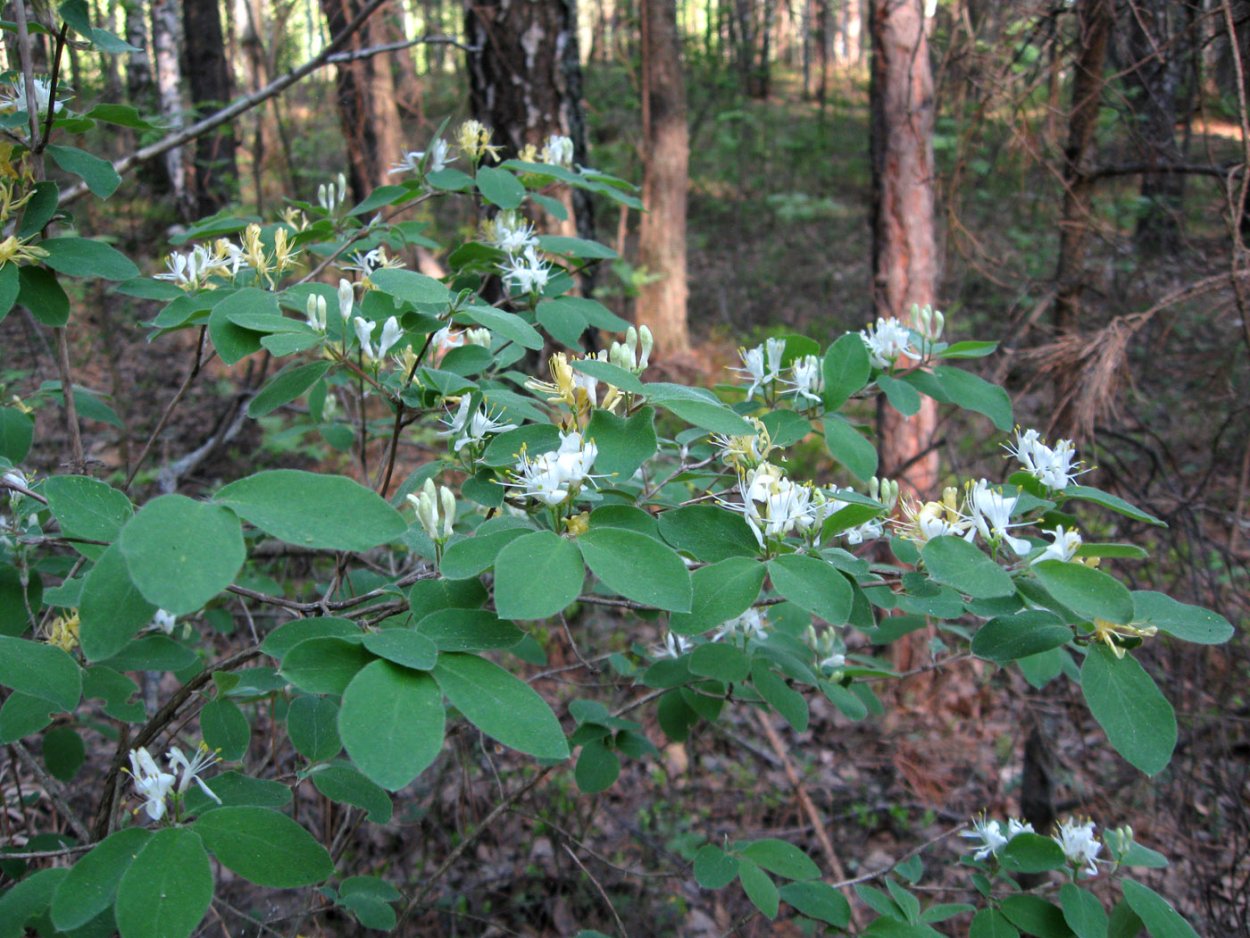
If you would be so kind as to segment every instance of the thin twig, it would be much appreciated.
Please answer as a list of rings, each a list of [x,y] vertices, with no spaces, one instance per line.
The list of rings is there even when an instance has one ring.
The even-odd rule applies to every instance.
[[[407,40],[394,42],[352,51],[337,53],[327,58],[327,62],[334,63],[350,62],[390,52],[399,51],[421,44],[442,45],[450,45],[467,52],[474,53],[480,51],[480,47],[463,43],[453,37],[442,35],[427,35]]]
[[[63,788],[60,783],[49,775],[24,745],[17,740],[9,744],[23,763],[38,779],[47,795],[79,840],[85,843],[91,841],[91,833],[85,824],[69,806],[64,797]]]
[[[561,843],[563,849],[583,873],[588,877],[610,912],[623,938],[628,938],[628,933],[610,898],[598,880],[586,867],[567,843]]]

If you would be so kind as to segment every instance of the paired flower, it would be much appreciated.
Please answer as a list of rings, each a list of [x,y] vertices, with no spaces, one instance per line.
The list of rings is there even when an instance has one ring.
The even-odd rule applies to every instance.
[[[1004,495],[1000,489],[994,489],[983,479],[970,487],[966,501],[971,525],[965,535],[965,540],[971,543],[975,534],[979,533],[985,541],[994,545],[1005,542],[1019,557],[1028,554],[1032,548],[1030,542],[1010,535],[1009,528],[1017,526],[1009,522],[1019,498]]]
[[[519,490],[513,496],[519,498],[532,497],[550,507],[561,505],[577,494],[583,484],[592,477],[590,471],[597,456],[597,448],[594,442],[584,440],[578,431],[561,432],[561,442],[558,449],[530,459],[523,448],[512,474],[514,481],[506,484]]]
[[[456,512],[456,504],[454,494],[448,487],[436,487],[432,479],[427,478],[420,493],[407,495],[407,500],[413,505],[418,519],[426,533],[435,543],[441,543],[452,536]]]
[[[867,351],[872,365],[880,369],[890,369],[902,355],[918,361],[923,356],[913,348],[913,337],[910,329],[895,317],[879,317],[874,325],[870,325],[859,333]]]
[[[547,139],[541,154],[541,162],[566,168],[571,169],[573,165],[575,147],[572,139],[567,136],[554,134]]]
[[[476,120],[469,120],[460,125],[457,135],[457,146],[475,166],[484,158],[488,156],[495,161],[499,159],[502,148],[491,143],[492,131]]]
[[[1017,835],[1023,833],[1034,833],[1033,825],[1014,818],[1009,818],[1006,825],[982,815],[973,819],[973,829],[962,831],[960,837],[975,841],[972,847],[974,860],[982,861],[991,856],[995,856]]]
[[[1098,872],[1096,858],[1101,849],[1101,844],[1094,835],[1095,825],[1091,819],[1080,825],[1075,819],[1070,818],[1066,821],[1059,824],[1054,840],[1058,843],[1068,861],[1078,874],[1082,872],[1089,876],[1096,876]]]
[[[551,273],[551,264],[537,255],[535,246],[531,244],[518,253],[510,255],[501,267],[504,281],[510,288],[527,295],[541,293],[548,283]]]
[[[1052,447],[1046,444],[1035,429],[1021,430],[1017,428],[1015,445],[1005,444],[1004,448],[1021,463],[1026,471],[1051,490],[1062,490],[1072,484],[1077,476],[1081,474],[1080,463],[1076,461],[1074,444],[1069,440],[1060,440]]]
[[[1055,529],[1041,532],[1052,536],[1053,544],[1048,545],[1042,553],[1031,562],[1035,564],[1047,560],[1058,560],[1064,562],[1069,562],[1073,560],[1082,543],[1082,536],[1075,530],[1065,530],[1061,525]]]
[[[335,215],[345,202],[348,192],[346,177],[343,173],[339,173],[336,179],[328,183],[321,183],[318,188],[318,204],[329,215]]]
[[[811,504],[812,488],[785,478],[781,470],[769,463],[761,463],[740,479],[738,488],[742,496],[741,512],[760,546],[764,547],[767,538],[787,535],[796,530],[805,531],[814,522],[814,512]]]
[[[1057,843],[1076,875],[1097,876],[1097,858],[1102,846],[1095,835],[1095,823],[1089,820],[1079,824],[1074,818],[1058,824],[1052,839]],[[1035,832],[1031,824],[1010,817],[1006,824],[982,815],[974,819],[972,828],[961,832],[960,836],[973,842],[970,848],[976,861],[983,861],[991,857],[996,857],[1018,834]],[[1131,828],[1127,834],[1131,845]]]
[[[373,323],[359,316],[353,319],[353,326],[360,345],[361,352],[368,362],[377,362],[383,359],[395,344],[403,337],[403,333],[396,317],[392,316],[385,321],[377,347],[372,344],[372,337]]]
[[[591,409],[599,406],[610,411],[616,407],[621,398],[620,390],[609,384],[601,405],[598,399],[598,381],[591,376],[573,369],[569,358],[564,352],[556,352],[549,359],[549,369],[553,381],[547,382],[531,379],[524,384],[527,389],[547,396],[547,403],[565,403],[576,415],[583,416]],[[600,350],[595,360],[608,361],[608,350]]]
[[[437,138],[431,143],[429,151],[414,151],[406,152],[402,160],[392,165],[387,174],[393,174],[407,172],[420,172],[422,163],[426,162],[425,173],[435,173],[444,170],[450,162],[454,162],[455,158],[450,156],[450,148],[446,141]]]
[[[450,420],[444,422],[447,429],[438,433],[438,437],[454,437],[453,452],[458,453],[466,446],[475,446],[483,442],[487,435],[509,431],[518,428],[515,424],[502,422],[493,418],[484,405],[471,412],[471,397],[466,395],[461,397],[457,410]]]
[[[750,349],[740,348],[739,352],[744,367],[730,369],[749,378],[751,382],[747,390],[747,401],[751,400],[755,392],[772,384],[780,378],[785,347],[785,340],[781,338],[770,338],[763,344]]]
[[[953,487],[946,487],[941,502],[931,501],[922,503],[916,500],[903,501],[904,521],[897,523],[901,537],[922,546],[932,539],[942,536],[963,536],[969,531],[969,522],[958,510],[958,491]]]
[[[163,609],[157,609],[151,622],[151,626],[157,629],[167,635],[171,635],[176,625],[177,620],[175,615]]]
[[[533,225],[516,211],[502,211],[484,226],[487,240],[491,245],[508,254],[513,255],[524,252],[526,248],[536,248],[538,244]]]
[[[0,93],[0,109],[29,112],[25,79],[20,76],[11,80],[8,88]],[[51,79],[35,76],[33,82],[36,106],[36,114],[43,115],[48,109],[52,92]],[[53,113],[59,113],[63,107],[63,101],[57,100],[53,105]],[[58,91],[64,91],[61,86]]]
[[[736,643],[746,644],[752,641],[764,641],[769,635],[764,623],[764,617],[758,609],[751,607],[740,615],[723,623],[712,636],[711,641],[715,642],[729,639]]]
[[[178,800],[185,794],[192,782],[198,785],[204,795],[220,805],[222,801],[205,783],[201,777],[202,772],[219,761],[217,753],[201,742],[192,758],[188,759],[176,745],[165,754],[170,772],[162,771],[156,761],[145,747],[133,749],[129,752],[130,770],[136,793],[144,799],[143,808],[152,820],[158,821],[164,817],[167,811],[167,798],[173,794]],[[176,776],[181,771],[181,779]]]
[[[805,355],[792,362],[791,368],[792,380],[782,382],[791,388],[797,403],[803,406],[820,404],[822,399],[820,395],[823,390],[823,378],[821,361],[816,355]]]
[[[684,637],[670,632],[666,633],[663,643],[651,647],[652,656],[658,658],[667,658],[676,659],[692,650],[693,646],[692,642]]]
[[[155,275],[154,279],[170,281],[183,290],[190,291],[213,287],[209,280],[214,275],[233,276],[245,262],[242,251],[236,246],[222,240],[217,242],[215,250],[211,252],[203,245],[197,245],[185,254],[172,252],[167,256],[167,272]]]

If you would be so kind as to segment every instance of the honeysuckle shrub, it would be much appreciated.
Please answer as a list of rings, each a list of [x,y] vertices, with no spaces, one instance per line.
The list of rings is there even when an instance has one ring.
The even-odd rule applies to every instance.
[[[616,254],[595,241],[537,232],[534,219],[564,219],[563,188],[641,209],[632,185],[573,163],[565,140],[500,163],[486,127],[470,122],[405,156],[390,183],[352,206],[341,177],[269,220],[222,214],[192,226],[151,276],[106,242],[74,232],[58,209],[58,183],[33,177],[30,141],[12,148],[0,177],[0,316],[20,302],[46,327],[78,329],[62,279],[109,280],[117,293],[160,304],[150,323],[156,355],[167,334],[191,331],[202,357],[228,368],[264,355],[281,366],[247,404],[248,416],[341,471],[247,470],[203,498],[171,492],[136,501],[127,479],[32,471],[64,456],[39,450],[30,407],[58,405],[60,387],[0,409],[0,689],[0,737],[53,800],[57,830],[28,829],[4,848],[0,936],[23,932],[170,938],[195,933],[214,898],[214,864],[262,888],[314,890],[369,928],[389,929],[426,899],[427,887],[355,871],[331,832],[310,833],[290,816],[297,788],[343,806],[343,824],[388,824],[393,798],[438,761],[449,725],[463,723],[531,760],[535,774],[568,773],[585,794],[610,789],[624,762],[657,753],[641,719],[650,710],[667,741],[683,741],[703,722],[758,708],[802,732],[817,694],[855,721],[882,713],[897,674],[879,649],[927,627],[942,636],[936,665],[970,656],[1021,672],[1033,687],[1075,681],[1112,748],[1147,776],[1166,769],[1178,735],[1173,709],[1135,654],[1147,642],[1224,643],[1233,630],[1220,616],[1149,590],[1131,590],[1099,563],[1143,558],[1136,545],[1092,541],[1080,532],[1105,511],[1157,525],[1147,513],[1086,483],[1073,446],[1015,427],[1009,397],[959,364],[994,353],[992,342],[950,341],[942,314],[918,309],[913,328],[891,319],[825,341],[789,334],[742,351],[737,386],[716,391],[649,378],[652,337],[576,290],[579,272]],[[928,855],[966,870],[969,903],[926,905],[912,888],[925,872],[918,855],[856,889],[873,935],[930,935],[947,919],[976,936],[1194,934],[1164,899],[1126,874],[1167,861],[1125,828],[1103,832],[1093,819],[1067,818],[1054,832],[984,816],[970,820],[966,850],[937,844]],[[927,398],[968,412],[1003,439],[1005,479],[965,479],[928,502],[877,476],[876,446],[854,416],[874,396],[908,416]],[[705,842],[690,873],[704,889],[739,887],[765,917],[786,906],[821,929],[850,930],[851,905],[818,864],[795,845],[771,839]],[[541,694],[526,680],[554,643],[591,648],[629,700]],[[462,241],[427,231],[410,210],[435,200],[464,200],[478,224]],[[103,199],[117,187],[107,163],[67,145],[49,153]],[[819,484],[786,468],[787,451],[822,437],[830,476]],[[602,649],[573,612],[608,606],[630,639]],[[78,114],[58,100],[50,128],[79,131],[100,120],[143,123],[125,108]],[[449,272],[440,280],[406,268],[400,259],[416,244],[443,250]],[[6,127],[29,128],[23,98],[9,101]],[[1110,913],[1088,880],[1117,877]],[[108,418],[107,403],[75,389],[81,407]],[[252,759],[262,719],[273,754]],[[108,766],[84,766],[86,752],[111,751]],[[1021,891],[1022,874],[1043,877],[1043,886]]]

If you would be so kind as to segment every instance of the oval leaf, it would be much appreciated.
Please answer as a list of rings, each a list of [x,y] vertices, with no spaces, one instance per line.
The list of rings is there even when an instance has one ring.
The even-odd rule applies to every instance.
[[[132,827],[115,832],[85,855],[73,866],[53,896],[51,910],[52,923],[61,931],[69,931],[84,925],[112,905],[121,879],[153,833],[143,828]]]
[[[850,584],[840,572],[829,564],[814,557],[791,554],[776,558],[768,563],[768,570],[774,586],[781,595],[803,609],[834,625],[846,624],[855,597]]]
[[[1167,767],[1177,740],[1177,726],[1173,709],[1151,678],[1131,656],[1118,658],[1107,648],[1099,646],[1090,649],[1081,670],[1081,688],[1088,706],[1115,749],[1129,762],[1149,776]]]
[[[325,848],[302,827],[284,814],[263,807],[240,806],[215,808],[194,822],[193,828],[220,863],[254,884],[275,888],[295,888],[321,882],[334,872],[334,864]]]
[[[407,785],[436,759],[441,749],[445,731],[445,713],[438,687],[428,675],[404,669],[388,661],[376,661],[359,672],[344,693],[338,723],[339,732],[348,753],[364,775],[385,789],[395,791]]]
[[[507,544],[495,557],[495,606],[500,617],[513,620],[544,619],[562,611],[580,595],[585,573],[581,554],[572,542],[548,531],[527,534]]]
[[[213,882],[209,859],[199,836],[188,828],[167,828],[157,832],[143,847],[122,876],[118,886],[115,913],[116,924],[122,938],[185,938],[195,930],[208,908],[213,895]]]
[[[1009,575],[983,552],[957,537],[944,536],[935,538],[924,545],[920,554],[931,578],[937,583],[950,586],[969,596],[978,599],[992,598],[1013,595],[1015,587]]]
[[[588,567],[610,589],[624,597],[646,605],[677,612],[690,612],[693,594],[690,575],[680,557],[667,546],[641,533],[623,529],[601,528],[590,530],[577,539],[577,544]]]

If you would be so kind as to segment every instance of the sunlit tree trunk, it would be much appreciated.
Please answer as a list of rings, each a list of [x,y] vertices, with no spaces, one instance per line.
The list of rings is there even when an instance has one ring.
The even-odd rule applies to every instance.
[[[636,321],[649,326],[655,335],[657,360],[688,352],[686,234],[689,151],[686,96],[680,57],[680,38],[677,31],[675,0],[642,0],[642,114],[644,145],[643,203],[646,209],[641,221],[639,250],[642,267],[658,278],[642,287],[636,302]]]
[[[873,189],[873,292],[876,315],[911,321],[913,307],[935,303],[939,278],[936,230],[932,135],[934,116],[933,87],[922,0],[872,0],[871,141]],[[914,493],[931,494],[937,486],[937,457],[931,447],[936,421],[935,402],[923,396],[920,412],[905,419],[887,405],[881,408],[881,471]]]
[[[225,45],[217,0],[183,0],[186,46],[186,62],[194,114],[197,119],[225,106],[232,99],[232,85],[225,55]],[[194,159],[194,198],[197,215],[204,216],[220,211],[236,194],[237,181],[236,141],[232,124],[228,123],[196,139]]]
[[[179,61],[179,20],[177,0],[153,0],[151,7],[151,33],[154,52],[156,83],[160,113],[171,128],[180,128],[183,124],[183,104],[180,91],[181,83],[181,71]],[[192,210],[187,192],[185,167],[183,161],[183,147],[170,149],[162,158],[171,191],[181,214],[189,216]]]

